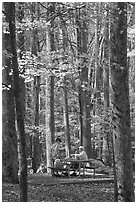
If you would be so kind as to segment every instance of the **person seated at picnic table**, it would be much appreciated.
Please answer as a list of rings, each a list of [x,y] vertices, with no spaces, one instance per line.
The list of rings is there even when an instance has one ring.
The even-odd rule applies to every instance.
[[[83,146],[80,146],[79,149],[79,153],[76,153],[72,156],[74,156],[76,160],[87,160],[88,158]],[[77,162],[73,162],[73,165],[72,163],[71,168],[74,168],[74,172],[70,175],[75,176],[76,174],[76,172],[79,167],[79,163],[76,161]]]

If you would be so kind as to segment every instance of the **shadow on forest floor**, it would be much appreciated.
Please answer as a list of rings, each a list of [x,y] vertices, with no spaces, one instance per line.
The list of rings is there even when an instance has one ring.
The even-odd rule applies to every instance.
[[[56,178],[50,177],[46,175],[30,175],[28,181],[28,202],[113,202],[113,195],[114,193],[113,182],[108,181],[106,180],[110,178],[100,178],[100,182],[95,182],[95,178],[93,183],[93,178]],[[2,190],[2,201],[5,202],[19,202],[19,185],[11,184],[7,183],[3,183]],[[77,180],[77,182],[74,181]]]
[[[28,178],[28,182],[32,184],[36,184],[51,185],[59,184],[72,183],[82,183],[99,182],[113,182],[113,176],[104,175],[100,174],[96,175],[93,177],[93,175],[86,175],[84,178],[83,176],[79,177],[71,177],[71,178],[63,176],[61,177],[54,177],[47,175],[49,174],[44,173],[42,174],[37,174],[29,175]]]

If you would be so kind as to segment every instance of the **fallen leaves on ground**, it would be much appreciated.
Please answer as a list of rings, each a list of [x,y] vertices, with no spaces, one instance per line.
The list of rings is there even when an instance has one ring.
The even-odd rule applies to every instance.
[[[48,185],[48,186],[44,184],[29,184],[28,189],[28,202],[113,202],[113,183],[79,183],[75,184],[62,184]],[[2,188],[3,194],[2,201],[5,202],[18,202],[19,200],[19,186],[17,185],[9,184],[7,183],[3,183],[3,190]]]

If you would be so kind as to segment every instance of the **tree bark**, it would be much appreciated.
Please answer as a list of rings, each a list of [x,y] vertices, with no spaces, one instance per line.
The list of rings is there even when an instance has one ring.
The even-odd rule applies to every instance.
[[[40,83],[40,76],[36,75],[38,76],[34,76],[34,85],[33,93],[34,93],[33,97],[34,101],[34,124],[35,128],[33,137],[32,141],[32,168],[34,172],[34,174],[37,170],[40,164],[39,145],[39,132],[38,128],[39,124],[39,101]],[[36,56],[37,56],[38,49],[39,45],[38,40],[38,32],[37,28],[34,28],[32,32],[33,39],[32,48],[32,54]],[[34,19],[39,20],[39,10],[38,3],[33,2],[32,5],[31,9],[32,13],[32,21],[33,23]]]
[[[33,157],[32,162],[32,169],[34,170],[34,174],[36,172],[40,164],[40,160],[39,143],[39,128],[38,130],[39,124],[39,100],[40,84],[40,76],[35,76],[34,79],[34,123],[35,127],[33,139],[33,147],[32,156],[33,154],[32,159]]]
[[[82,115],[83,111],[82,102],[83,98],[82,100],[82,89],[80,84],[78,87],[78,92],[79,106],[79,132],[80,144],[82,147],[83,143],[83,122]]]
[[[63,106],[64,112],[64,118],[65,132],[65,143],[66,153],[66,157],[69,158],[70,156],[70,136],[69,121],[68,106],[67,89],[66,91],[66,77],[64,77],[64,84],[63,88],[64,96],[63,95],[64,99],[64,108]]]
[[[46,88],[46,145],[47,161],[47,167],[49,167],[51,166],[51,147],[54,141],[54,131],[53,133],[52,128],[54,125],[54,91],[53,93],[54,85],[54,78],[53,76],[49,76],[47,77]],[[51,174],[51,170],[48,168],[47,169],[47,173]]]
[[[109,78],[110,62],[110,49],[109,34],[109,11],[107,11],[106,21],[105,28],[105,37],[104,35],[105,39],[104,52],[104,61],[105,59],[104,68],[104,76],[103,80],[104,84],[104,108],[107,110],[109,106]]]
[[[19,180],[20,188],[20,201],[23,202],[27,202],[28,189],[27,182],[27,168],[26,149],[25,131],[24,124],[24,118],[22,108],[22,107],[21,88],[19,74],[17,57],[16,46],[16,37],[15,30],[16,32],[15,25],[15,3],[11,2],[12,3],[6,3],[4,4],[8,4],[10,9],[9,16],[9,22],[10,40],[11,49],[12,59],[13,79],[14,85],[15,102],[16,106],[17,127],[18,129],[20,144],[20,167],[20,176]]]
[[[7,55],[3,54],[3,59],[2,63],[4,68],[2,72],[2,82],[4,85],[2,92],[2,176],[3,180],[7,180],[13,183],[18,183],[18,164],[17,143],[17,136],[15,126],[15,105],[14,101],[13,84],[12,78],[9,74],[11,70],[11,60]],[[9,55],[11,50],[10,45],[10,35],[7,31],[7,33],[3,33],[2,37],[3,47],[2,45],[3,51],[5,54],[5,50]],[[4,3],[4,10],[6,14],[5,19],[5,20],[8,24],[9,19],[8,17],[9,9],[9,5],[10,4]],[[7,87],[9,86],[10,88]]]
[[[82,102],[83,104],[82,93],[82,89],[81,84],[82,86],[81,75],[81,70],[80,66],[78,67],[79,73],[79,79],[78,92],[79,108],[79,133],[80,145],[83,145],[83,117],[82,119],[83,111],[83,106]],[[76,17],[77,33],[77,50],[78,60],[80,60],[81,48],[81,35],[80,28],[81,30],[80,17],[80,10],[78,9],[76,9]]]
[[[89,86],[88,75],[88,70],[89,72],[87,65],[88,62],[86,57],[84,55],[83,57],[83,61],[81,65],[81,71],[82,89],[82,96],[83,102],[82,100],[83,110],[83,115],[82,113],[83,119],[83,145],[85,150],[88,157],[89,158],[93,157],[92,156],[91,136],[91,122],[90,107],[91,91]],[[87,54],[88,36],[87,20],[83,20],[81,30],[81,53],[85,55],[86,54]],[[86,10],[84,10],[83,14],[84,14],[86,18]]]
[[[115,201],[126,202],[133,202],[134,200],[133,174],[132,163],[132,158],[131,135],[130,114],[129,91],[128,71],[127,60],[127,3],[122,2],[118,2],[113,4],[112,16],[111,16],[113,20],[111,26],[111,40],[110,38],[111,46],[111,82],[112,92],[111,96],[112,110],[113,118],[112,116],[113,130],[114,152],[115,165],[117,184],[117,196]]]
[[[96,90],[96,96],[97,104],[99,104],[100,106],[101,102],[101,96],[100,92],[101,80],[101,71],[99,61],[99,4],[97,1],[96,6],[96,15],[95,30],[95,74]]]
[[[79,106],[80,112],[79,116],[80,126],[80,142],[84,147],[88,157],[91,158],[92,154],[91,137],[90,114],[90,98],[91,96],[89,87],[88,76],[88,72],[87,61],[86,57],[83,56],[83,61],[80,65],[78,69],[79,69],[79,73],[80,79],[78,90],[79,94]],[[80,55],[83,54],[87,54],[87,45],[88,41],[87,36],[88,38],[87,28],[87,24],[86,20],[83,20],[81,16],[81,15],[85,15],[85,19],[86,18],[86,14],[85,11],[84,11],[80,13],[80,10],[76,10],[76,14],[77,32],[77,46],[78,56],[78,60],[81,60]]]
[[[54,107],[54,76],[50,74],[47,74],[46,93],[47,91],[46,98],[46,144],[47,162],[47,167],[50,166],[51,166],[52,161],[51,160],[51,145],[54,143],[55,139],[55,124]],[[54,28],[53,30],[54,25],[54,21],[52,21],[50,29],[48,29],[47,34],[47,39],[50,43],[49,42],[49,47],[46,49],[51,52],[55,51],[54,37]],[[53,15],[55,8],[55,2],[51,2],[53,3],[48,3],[48,6],[49,10],[47,10],[47,17],[49,17]],[[51,174],[51,170],[48,168],[47,168],[47,172],[50,174]]]
[[[105,20],[106,19],[104,35],[104,64],[103,68],[104,72],[103,72],[104,92],[104,101],[105,117],[108,117],[107,113],[109,109],[110,98],[109,95],[109,79],[110,73],[109,75],[110,69],[110,49],[109,32],[109,24],[110,19],[109,10],[108,10],[106,16]],[[110,165],[110,164],[109,158],[111,157],[109,148],[110,134],[107,134],[109,133],[105,131],[105,135],[103,137],[102,155],[102,158],[106,166]],[[108,9],[109,9],[110,8],[106,8]]]

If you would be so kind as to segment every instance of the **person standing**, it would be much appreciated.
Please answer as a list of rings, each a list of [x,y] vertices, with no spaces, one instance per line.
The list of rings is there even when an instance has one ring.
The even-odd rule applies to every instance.
[[[58,165],[61,164],[60,158],[61,156],[61,150],[60,146],[62,141],[61,141],[60,137],[57,137],[54,144],[51,146],[51,156],[53,167],[57,165],[58,163]],[[54,175],[57,176],[61,176],[57,173],[59,172],[54,170]]]
[[[60,137],[57,137],[54,144],[51,146],[51,154],[52,162],[54,163],[56,159],[60,159],[60,155],[61,157],[60,152],[60,147],[61,141]]]

